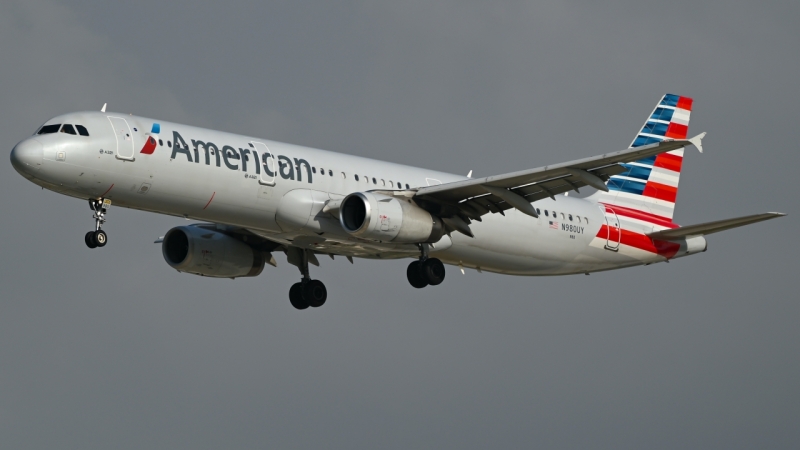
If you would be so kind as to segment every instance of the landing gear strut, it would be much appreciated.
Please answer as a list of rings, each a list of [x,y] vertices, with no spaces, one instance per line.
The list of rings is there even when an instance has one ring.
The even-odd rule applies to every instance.
[[[320,281],[311,279],[309,273],[309,250],[291,247],[288,254],[290,263],[298,266],[302,276],[302,280],[291,287],[289,293],[290,302],[295,309],[302,310],[311,307],[320,307],[326,302],[327,296],[327,291],[325,285]]]
[[[442,283],[445,277],[445,269],[443,264],[438,258],[429,258],[428,253],[428,244],[420,244],[421,255],[419,260],[410,263],[407,269],[407,277],[410,284],[414,287],[419,289],[430,285],[434,286]]]
[[[111,200],[107,199],[96,200],[94,199],[89,199],[89,206],[94,212],[93,218],[95,219],[95,230],[87,232],[85,236],[85,242],[88,248],[104,247],[107,243],[108,239],[106,232],[102,230],[102,226],[105,222],[105,215],[111,204]]]

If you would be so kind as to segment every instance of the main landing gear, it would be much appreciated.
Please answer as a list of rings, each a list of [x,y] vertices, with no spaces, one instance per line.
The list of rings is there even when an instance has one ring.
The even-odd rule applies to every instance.
[[[302,275],[302,280],[291,287],[289,292],[290,302],[292,306],[299,310],[303,310],[312,307],[316,308],[321,306],[326,302],[327,296],[327,291],[325,285],[320,281],[311,279],[309,273],[309,251],[298,248],[290,248],[289,263],[297,265]]]
[[[410,284],[414,287],[419,289],[430,285],[434,286],[442,283],[445,277],[445,270],[444,265],[438,258],[428,258],[428,244],[420,244],[421,255],[419,260],[410,263],[407,269],[407,277]]]
[[[87,232],[85,236],[85,242],[88,248],[104,247],[107,243],[108,239],[106,232],[101,229],[103,224],[105,221],[105,215],[111,204],[111,200],[105,199],[97,200],[89,199],[89,206],[94,212],[93,218],[95,219],[95,230]]]

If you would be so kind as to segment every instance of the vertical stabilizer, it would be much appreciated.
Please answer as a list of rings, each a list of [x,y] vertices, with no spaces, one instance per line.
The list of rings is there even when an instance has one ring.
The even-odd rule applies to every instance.
[[[622,208],[644,213],[643,216],[652,215],[654,220],[667,220],[672,222],[684,152],[684,147],[648,158],[622,164],[628,170],[618,175],[612,176],[606,184],[610,192],[599,192],[592,197],[617,209]],[[659,142],[666,139],[686,139],[693,99],[671,94],[665,94],[632,142],[630,147],[637,147]]]

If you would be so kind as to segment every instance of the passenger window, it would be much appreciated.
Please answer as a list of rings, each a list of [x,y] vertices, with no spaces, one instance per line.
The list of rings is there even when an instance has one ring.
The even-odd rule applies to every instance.
[[[332,178],[333,174],[332,170],[330,170],[330,168],[328,172],[329,176],[331,176]]]
[[[50,134],[58,132],[58,131],[61,126],[61,124],[56,124],[54,125],[46,125],[41,128],[37,134],[41,135],[46,134]]]
[[[564,220],[565,218],[565,214],[563,213],[561,213],[561,219]]]
[[[581,223],[581,218],[580,216],[576,216],[578,222]]]
[[[325,170],[322,168],[320,168],[320,174],[323,175],[325,174]]]
[[[557,217],[557,213],[554,211],[553,210],[552,215],[555,219]]]
[[[386,184],[384,179],[381,179],[381,185],[383,186],[387,185]]]
[[[88,130],[83,126],[81,125],[75,125],[76,128],[80,136],[89,136]]]
[[[377,182],[376,178],[373,177],[372,180],[373,184],[377,184]]]
[[[406,189],[410,189],[409,185],[407,184],[405,185]]]
[[[589,219],[586,217],[584,217],[584,220],[587,225],[589,223]]]
[[[573,221],[573,217],[570,213],[568,217],[569,219],[569,221]]]
[[[394,187],[394,185],[392,181],[393,180],[389,180],[389,185],[390,187]]]
[[[346,174],[343,172],[341,172],[342,178],[345,179],[346,179]]]
[[[541,213],[540,209],[538,208],[536,208],[536,211],[537,215],[540,215]]]
[[[355,181],[359,181],[359,177],[356,173],[354,176]]]
[[[163,140],[161,139],[159,139],[159,146],[163,146]]]
[[[317,172],[317,171],[316,167],[312,167],[312,173],[316,174]]]
[[[167,146],[170,147],[171,147],[171,141],[168,140],[167,142]]]
[[[545,210],[545,216],[549,217],[549,213],[548,210]]]

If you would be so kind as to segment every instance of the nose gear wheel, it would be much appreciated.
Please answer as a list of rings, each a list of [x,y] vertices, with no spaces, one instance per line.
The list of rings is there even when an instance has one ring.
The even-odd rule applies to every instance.
[[[94,212],[93,217],[95,220],[95,230],[87,232],[85,236],[85,244],[90,248],[104,247],[108,241],[108,237],[105,231],[102,230],[102,226],[105,222],[105,216],[111,204],[111,201],[107,199],[99,199],[101,200],[89,199],[89,206]]]

